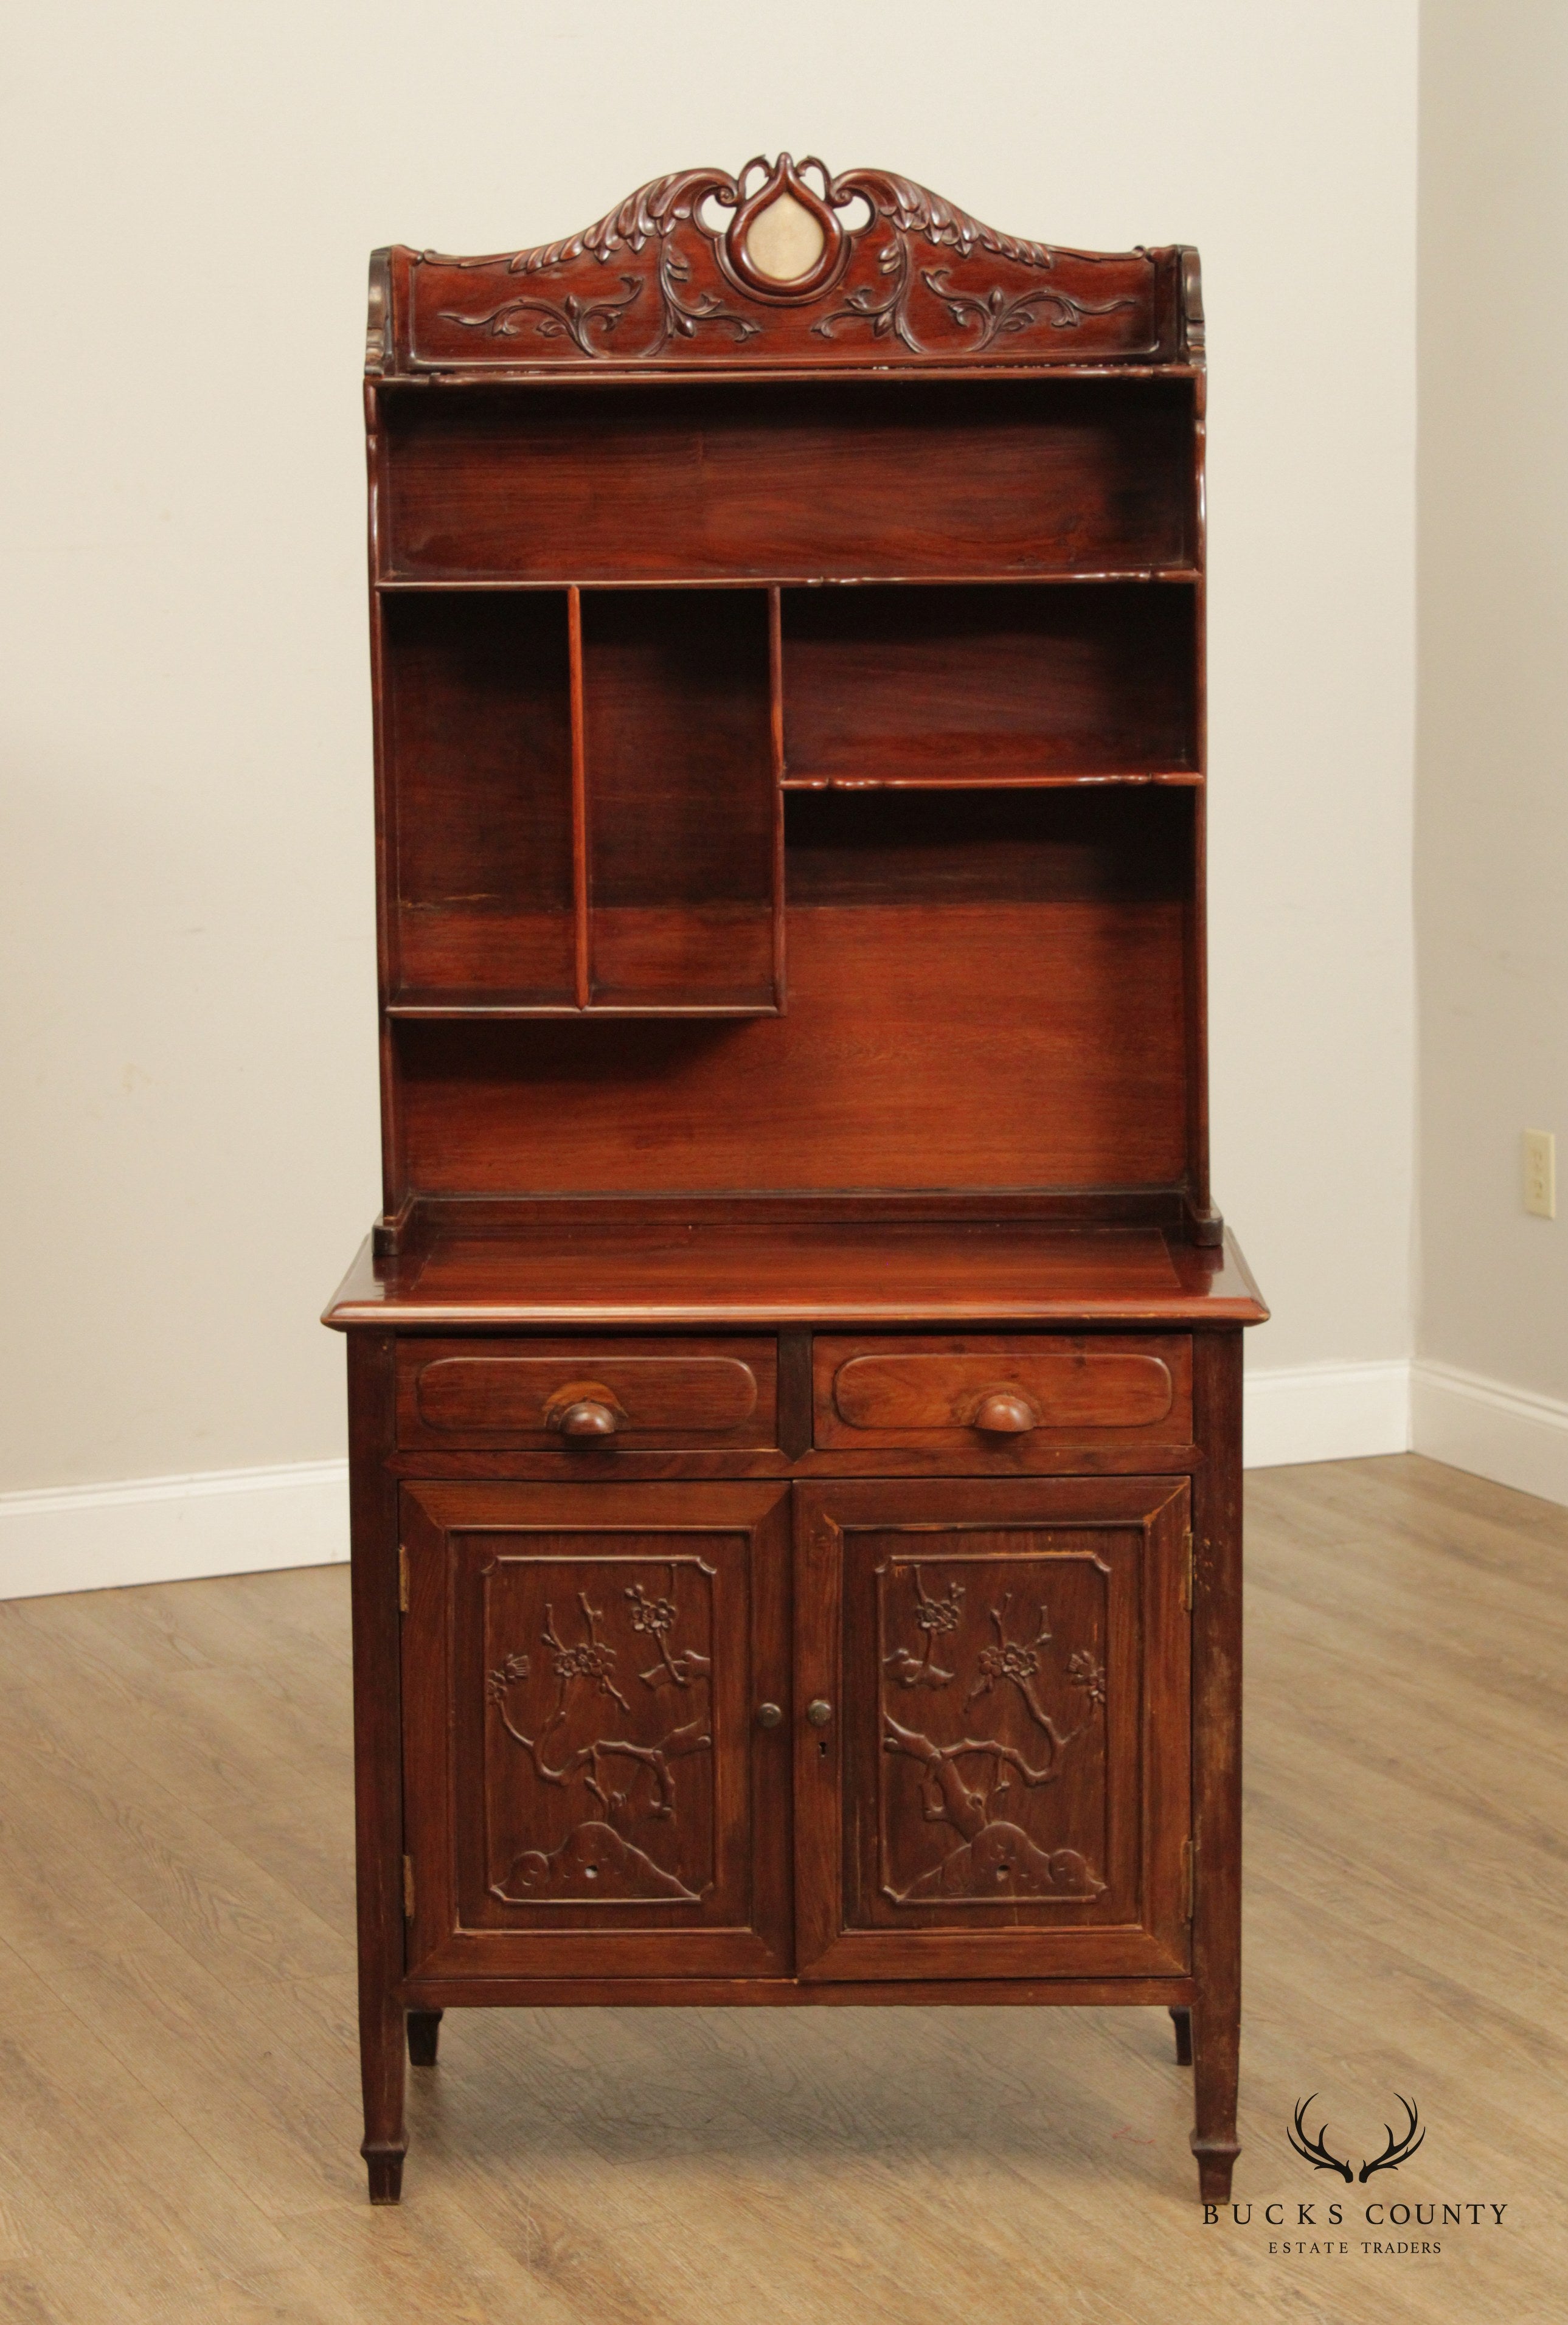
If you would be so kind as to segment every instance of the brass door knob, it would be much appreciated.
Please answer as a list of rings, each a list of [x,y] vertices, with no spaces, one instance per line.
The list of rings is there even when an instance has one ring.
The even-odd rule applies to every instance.
[[[830,1722],[832,1716],[831,1705],[825,1700],[819,1698],[812,1700],[807,1706],[806,1718],[812,1726],[822,1728]]]
[[[608,1404],[597,1400],[584,1399],[567,1405],[552,1417],[551,1425],[565,1436],[577,1439],[589,1439],[612,1436],[619,1427],[619,1417]]]
[[[1041,1417],[1040,1412],[1027,1397],[1015,1390],[1004,1388],[988,1392],[982,1399],[975,1415],[974,1425],[985,1432],[1004,1434],[1026,1433],[1038,1426]]]
[[[784,1717],[781,1708],[772,1701],[765,1701],[758,1706],[756,1718],[759,1726],[765,1729],[776,1729],[781,1724]]]

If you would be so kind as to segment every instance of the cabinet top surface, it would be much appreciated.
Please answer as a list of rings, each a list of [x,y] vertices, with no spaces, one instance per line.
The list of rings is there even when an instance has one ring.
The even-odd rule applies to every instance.
[[[1062,1229],[1016,1223],[757,1223],[545,1226],[501,1237],[450,1234],[398,1258],[374,1259],[367,1241],[322,1319],[332,1327],[505,1329],[700,1325],[968,1322],[1254,1324],[1268,1314],[1233,1237],[1219,1248],[1199,1248],[1155,1228]]]
[[[395,246],[374,255],[366,367],[374,377],[408,378],[780,371],[899,371],[924,367],[1190,367],[1202,364],[1203,326],[1197,254],[1186,245],[1102,254],[1063,249],[997,231],[910,179],[876,168],[832,173],[818,159],[751,160],[738,175],[712,167],[673,172],[641,187],[590,227],[551,244],[478,258]]]

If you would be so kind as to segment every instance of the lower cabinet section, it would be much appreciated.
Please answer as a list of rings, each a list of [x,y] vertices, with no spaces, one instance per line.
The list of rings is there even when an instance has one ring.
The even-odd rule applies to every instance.
[[[1188,1969],[1189,1690],[1187,1481],[1115,1477],[614,1485],[419,1484],[402,1487],[404,1774],[410,1972],[429,1978],[800,1978],[841,1980],[1150,1977]]]

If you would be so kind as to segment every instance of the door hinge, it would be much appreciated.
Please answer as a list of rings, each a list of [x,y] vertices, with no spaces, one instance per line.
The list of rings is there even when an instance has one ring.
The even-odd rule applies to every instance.
[[[412,1922],[415,1916],[415,1891],[413,1865],[412,1857],[405,1854],[403,1858],[404,1918]]]
[[[1194,1853],[1192,1841],[1190,1838],[1183,1840],[1182,1847],[1183,1920],[1190,1923],[1194,1918]]]
[[[400,1613],[406,1614],[409,1610],[409,1564],[406,1548],[400,1543],[398,1549],[398,1606]]]
[[[1194,1542],[1192,1532],[1189,1527],[1183,1534],[1182,1551],[1182,1580],[1181,1592],[1183,1609],[1190,1615],[1193,1607],[1194,1579]]]

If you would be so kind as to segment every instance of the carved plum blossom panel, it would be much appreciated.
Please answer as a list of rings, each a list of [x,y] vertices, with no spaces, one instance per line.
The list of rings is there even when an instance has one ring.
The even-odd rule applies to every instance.
[[[971,1542],[945,1544],[936,1536],[929,1556],[910,1557],[908,1539],[877,1561],[874,1573],[879,1691],[876,1878],[881,1917],[912,1908],[1032,1907],[1093,1902],[1109,1887],[1112,1725],[1117,1709],[1108,1681],[1111,1567],[1089,1546],[1030,1556],[1022,1543],[992,1537],[989,1555]]]
[[[510,1905],[612,1906],[665,1901],[700,1906],[715,1884],[716,1798],[713,1720],[714,1567],[695,1554],[650,1559],[498,1557],[484,1573],[486,1882],[491,1898]]]

